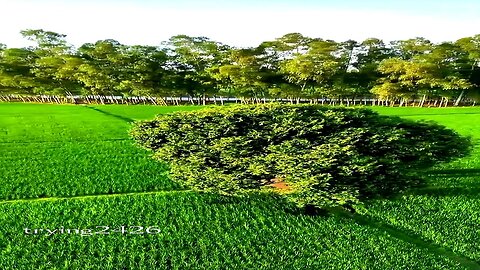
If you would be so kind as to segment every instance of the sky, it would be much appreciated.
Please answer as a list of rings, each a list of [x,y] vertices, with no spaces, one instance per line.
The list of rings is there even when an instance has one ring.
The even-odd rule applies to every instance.
[[[58,0],[0,0],[0,42],[12,47],[19,47],[32,45],[20,35],[20,31],[26,29],[42,29],[67,35],[67,41],[76,46],[89,42],[106,39],[114,39],[124,44],[133,45],[158,45],[175,35],[205,36],[228,45],[242,47],[257,46],[263,41],[273,40],[287,33],[298,32],[310,37],[344,41],[350,39],[361,41],[367,38],[374,37],[389,41],[420,37],[424,37],[434,42],[454,41],[460,38],[480,34],[480,0],[405,0],[401,1],[377,0],[251,0],[208,0],[204,1],[184,0]]]

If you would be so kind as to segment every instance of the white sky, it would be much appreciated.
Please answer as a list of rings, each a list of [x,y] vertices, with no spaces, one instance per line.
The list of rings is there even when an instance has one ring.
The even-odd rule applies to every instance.
[[[422,36],[433,41],[453,41],[459,38],[480,34],[480,10],[465,10],[465,16],[449,14],[447,8],[439,12],[413,12],[406,9],[385,8],[381,9],[307,4],[269,6],[265,5],[210,5],[188,5],[160,4],[153,1],[136,1],[120,0],[116,2],[84,1],[67,1],[0,0],[0,43],[4,43],[11,47],[20,47],[30,44],[21,37],[19,31],[23,29],[42,29],[67,34],[67,41],[78,46],[87,42],[94,42],[101,39],[115,39],[125,44],[158,45],[173,35],[184,34],[195,36],[204,36],[234,46],[257,46],[261,41],[271,40],[291,32],[298,32],[311,37],[318,37],[340,41],[351,39],[361,41],[369,37],[377,37],[388,41]]]

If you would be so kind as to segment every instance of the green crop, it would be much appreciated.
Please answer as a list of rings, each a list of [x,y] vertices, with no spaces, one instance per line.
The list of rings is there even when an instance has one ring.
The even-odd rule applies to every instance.
[[[438,255],[432,254],[409,243],[399,241],[377,229],[362,226],[351,220],[336,217],[306,216],[294,212],[276,199],[263,196],[244,199],[225,199],[212,195],[199,195],[192,192],[173,192],[154,195],[134,195],[49,201],[4,203],[0,205],[0,232],[1,238],[0,269],[28,269],[33,266],[37,269],[158,269],[313,269],[462,269],[457,263]],[[82,229],[104,226],[118,228],[123,225],[156,226],[160,233],[140,235],[116,232],[106,235],[81,236],[81,234],[24,234],[25,228],[32,229],[48,228],[52,231],[59,228]]]
[[[146,152],[134,146],[127,134],[129,123],[123,120],[84,106],[58,105],[0,104],[0,178],[3,182],[0,186],[0,199],[10,199],[48,197],[58,196],[62,197],[95,194],[102,194],[179,189],[178,185],[169,180],[166,174],[166,166],[151,160]]]
[[[374,108],[382,114],[396,115],[415,120],[433,120],[471,138],[475,146],[470,156],[423,171],[429,185],[398,198],[369,201],[360,212],[367,221],[342,215],[312,216],[303,214],[287,203],[266,195],[254,195],[244,198],[228,198],[182,190],[166,177],[167,166],[152,160],[149,153],[134,146],[127,133],[131,120],[148,119],[171,110],[191,110],[199,107],[99,106],[14,104],[2,103],[0,107],[0,269],[265,269],[421,269],[480,269],[480,192],[480,108]],[[26,235],[24,229],[92,228],[96,226],[108,226],[119,229],[122,225],[153,226],[160,229],[159,233],[138,235],[117,233],[86,236],[78,234]],[[57,199],[48,197],[67,197],[81,195],[89,197]]]

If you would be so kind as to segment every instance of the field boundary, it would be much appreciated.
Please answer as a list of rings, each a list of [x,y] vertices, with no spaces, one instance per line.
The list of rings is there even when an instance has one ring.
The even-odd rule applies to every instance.
[[[163,190],[161,191],[156,191],[134,192],[117,193],[107,194],[98,194],[84,195],[64,197],[56,197],[34,198],[28,198],[20,199],[6,200],[0,201],[0,205],[5,204],[21,203],[40,202],[49,202],[66,200],[85,199],[107,198],[112,197],[132,196],[153,195],[161,195],[186,193],[193,192],[192,190]]]

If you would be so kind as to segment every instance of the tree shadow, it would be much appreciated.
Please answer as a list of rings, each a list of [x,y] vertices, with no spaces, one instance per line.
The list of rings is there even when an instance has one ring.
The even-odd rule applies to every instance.
[[[128,123],[132,123],[136,120],[130,118],[115,114],[111,113],[107,111],[102,110],[95,107],[89,106],[84,106],[84,108],[87,108],[98,112],[108,116],[113,117],[126,122]]]
[[[424,180],[426,180],[424,185],[410,189],[407,193],[411,195],[425,195],[439,197],[459,196],[476,197],[480,195],[480,169],[470,168],[472,169],[444,169],[427,171]],[[477,177],[478,175],[479,179],[478,182],[471,182],[455,184],[457,183],[438,185],[428,185],[431,183],[440,182],[439,178],[460,178]]]
[[[480,182],[477,186],[453,187],[429,187],[417,189],[410,191],[409,194],[416,195],[424,195],[438,197],[450,197],[455,196],[478,197],[480,194]]]
[[[431,176],[452,177],[463,177],[480,176],[480,169],[444,169],[442,170],[434,170],[428,171],[427,170],[426,175],[431,177]]]
[[[398,115],[402,117],[409,116],[444,116],[447,114],[443,113],[436,113],[432,114],[426,113],[422,113],[418,114],[412,114]],[[476,112],[449,112],[448,115],[475,115],[480,114],[480,113]]]
[[[417,248],[427,250],[432,253],[442,257],[447,257],[461,265],[467,269],[480,269],[480,266],[478,262],[458,253],[446,246],[440,245],[431,240],[425,238],[421,235],[415,232],[405,228],[400,228],[396,226],[377,219],[373,217],[339,210],[333,212],[330,214],[342,219],[351,220],[361,226],[368,227],[378,230],[387,234],[392,237],[404,242],[409,243],[417,247]]]

